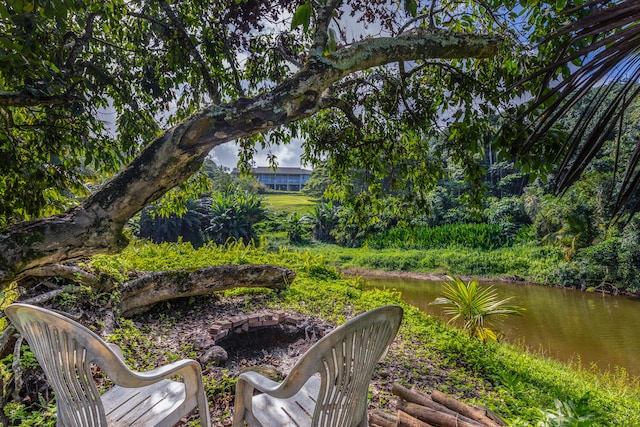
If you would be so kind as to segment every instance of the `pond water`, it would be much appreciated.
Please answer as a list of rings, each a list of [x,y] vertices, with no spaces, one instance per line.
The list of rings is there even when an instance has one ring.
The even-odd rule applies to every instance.
[[[494,285],[500,298],[514,297],[511,303],[526,308],[522,316],[508,316],[496,327],[504,333],[504,340],[514,344],[523,345],[533,352],[537,352],[562,361],[580,361],[585,368],[595,364],[603,371],[612,370],[616,367],[623,367],[632,377],[640,377],[640,300],[619,296],[614,296],[533,285],[483,282],[481,286]],[[426,313],[449,320],[444,314],[442,306],[429,304],[441,296],[442,282],[404,278],[365,277],[368,287],[395,289],[402,294],[403,300]]]

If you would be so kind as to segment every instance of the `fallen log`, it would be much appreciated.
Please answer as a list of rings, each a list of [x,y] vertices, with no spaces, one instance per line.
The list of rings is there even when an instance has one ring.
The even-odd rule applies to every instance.
[[[434,427],[434,426],[418,419],[413,417],[408,414],[404,412],[399,410],[398,413],[398,421],[397,426],[400,427]]]
[[[121,287],[120,311],[122,316],[130,317],[148,310],[154,304],[171,299],[209,294],[218,291],[241,287],[262,287],[280,289],[286,288],[295,279],[295,272],[287,268],[270,265],[261,265],[245,264],[243,265],[230,265],[209,267],[191,271],[184,270],[159,272],[146,274],[134,280],[124,283]]]
[[[476,405],[475,408],[483,412],[486,416],[494,421],[498,424],[503,427],[507,427],[508,425],[500,416],[490,409],[483,405]]]
[[[423,421],[436,427],[484,427],[482,424],[474,421],[470,422],[462,420],[459,416],[456,416],[445,413],[399,399],[397,405],[397,409],[421,421]]]
[[[501,427],[501,425],[485,415],[482,411],[472,407],[449,396],[437,390],[433,390],[431,393],[431,397],[434,401],[443,405],[450,409],[475,421],[479,422],[488,427]]]
[[[392,393],[395,395],[408,402],[413,403],[441,412],[457,417],[457,418],[470,423],[474,423],[474,420],[459,413],[451,409],[440,403],[434,401],[430,395],[417,391],[409,389],[395,382],[392,387]]]
[[[370,427],[398,427],[398,419],[394,415],[384,412],[380,409],[376,409],[369,413],[369,418],[368,422]]]

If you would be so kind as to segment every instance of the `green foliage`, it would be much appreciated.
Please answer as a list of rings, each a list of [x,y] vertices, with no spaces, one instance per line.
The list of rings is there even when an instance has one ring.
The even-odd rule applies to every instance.
[[[534,187],[525,193],[525,206],[529,215],[532,219],[540,237],[552,244],[557,244],[566,248],[577,247],[583,247],[591,244],[597,235],[597,224],[592,199],[585,194],[572,189],[560,198],[551,194],[542,194],[541,189]]]
[[[338,258],[353,258],[365,250],[328,246],[323,249],[324,256],[308,251],[302,252],[283,250],[271,253],[263,243],[259,247],[235,244],[224,247],[206,245],[197,250],[186,244],[167,243],[160,246],[138,241],[118,255],[93,257],[92,264],[101,259],[103,264],[117,264],[124,270],[162,270],[248,262],[259,264],[283,265],[294,269],[297,275],[293,284],[286,290],[279,293],[269,293],[265,303],[269,308],[300,312],[341,324],[356,313],[390,303],[402,305],[406,313],[395,346],[387,357],[395,363],[409,367],[412,375],[442,379],[439,388],[463,398],[471,393],[488,406],[505,417],[511,425],[534,425],[542,418],[539,409],[553,407],[554,400],[578,402],[588,391],[590,396],[584,414],[591,413],[598,425],[634,426],[640,422],[640,391],[627,376],[612,373],[596,375],[576,367],[571,368],[503,343],[482,343],[402,302],[399,293],[380,290],[364,291],[357,279],[343,277],[328,262]],[[126,321],[118,331],[122,339],[130,341],[136,350],[126,357],[128,362],[135,363],[147,353],[153,354],[157,347],[147,349],[144,339],[151,331],[134,331]],[[523,257],[534,259],[561,258],[556,247],[518,248]],[[207,395],[226,399],[233,381],[229,376],[221,381],[207,384]],[[238,290],[226,294],[238,296],[246,291]],[[381,257],[390,257],[390,252],[382,251]],[[114,258],[110,263],[104,262],[104,258]],[[170,318],[180,321],[177,313]],[[163,355],[155,354],[156,359],[163,359]],[[112,340],[120,342],[114,334]]]
[[[311,197],[320,198],[324,196],[325,192],[333,182],[330,176],[330,171],[328,165],[325,163],[320,163],[315,166],[309,179],[301,190],[303,194],[305,194]]]
[[[538,423],[538,427],[587,427],[597,425],[597,421],[589,406],[589,393],[587,393],[575,403],[571,400],[564,402],[557,399],[554,399],[555,409],[544,410],[543,413],[544,420]]]
[[[321,202],[315,206],[313,211],[309,214],[309,220],[313,227],[312,232],[313,238],[319,241],[327,242],[331,242],[335,241],[333,233],[337,226],[339,221],[339,215],[338,217],[339,208],[334,206],[332,202]]]
[[[253,226],[265,218],[265,211],[262,205],[262,199],[257,195],[252,193],[239,191],[232,188],[222,192],[212,193],[211,196],[189,201],[186,205],[187,210],[182,216],[172,213],[165,217],[158,215],[155,206],[149,207],[142,212],[139,228],[138,237],[149,239],[155,243],[187,241],[197,248],[210,240],[221,245],[229,239],[249,241],[258,237]]]
[[[210,208],[210,218],[209,223],[204,231],[210,240],[221,245],[231,239],[238,241],[241,240],[248,242],[257,238],[257,235],[254,229],[254,225],[264,219],[265,213],[260,197],[250,193],[232,192],[234,193],[218,193],[212,196]]]
[[[390,271],[415,271],[486,277],[507,276],[520,277],[541,284],[556,284],[554,273],[563,262],[561,249],[549,246],[535,247],[522,245],[488,251],[451,248],[423,250],[374,249],[366,248],[346,248],[327,244],[308,247],[309,252],[317,256],[321,256],[341,268],[351,268],[380,269]]]
[[[139,224],[138,237],[149,239],[154,243],[187,241],[196,247],[200,247],[205,242],[207,237],[204,231],[210,221],[209,214],[209,207],[206,199],[190,200],[185,205],[187,211],[181,215],[174,213],[169,213],[167,217],[160,215],[155,205],[144,209],[141,214]]]
[[[640,288],[640,239],[636,222],[625,227],[620,236],[613,236],[592,246],[579,249],[571,260],[558,268],[553,275],[557,276],[557,281],[565,286],[585,289],[590,291],[601,290],[609,291],[616,293],[623,291],[637,292]]]
[[[491,287],[482,289],[475,279],[466,283],[458,277],[449,277],[442,293],[443,297],[437,299],[432,303],[446,305],[445,313],[451,316],[450,322],[454,322],[460,318],[463,322],[463,329],[473,337],[477,337],[484,342],[488,340],[498,341],[498,333],[494,328],[493,319],[511,315],[521,314],[524,309],[519,307],[506,304],[513,298],[498,299],[496,291]]]
[[[121,319],[119,326],[112,333],[108,338],[109,341],[120,343],[128,366],[137,371],[145,371],[153,369],[157,367],[162,357],[162,349],[158,347],[155,341],[150,339],[148,335],[150,331],[137,328],[133,321],[128,319]]]
[[[524,204],[521,198],[512,196],[499,199],[488,199],[487,202],[488,207],[484,210],[489,224],[499,224],[501,228],[502,233],[512,239],[517,236],[520,230],[525,226],[531,224],[531,221],[525,210]]]
[[[207,394],[207,398],[211,401],[218,399],[226,399],[230,400],[233,395],[233,393],[238,378],[229,375],[227,370],[224,369],[222,378],[218,381],[212,380],[205,376],[204,378],[205,382],[205,389]]]
[[[443,248],[451,246],[488,250],[511,245],[515,236],[510,238],[504,231],[502,224],[451,224],[435,227],[398,227],[385,231],[380,232],[370,237],[366,241],[367,246],[376,249],[388,248],[407,249],[424,249]]]
[[[302,217],[299,213],[295,212],[290,214],[286,222],[286,228],[287,236],[290,242],[295,243],[299,243],[303,241],[305,237],[309,235],[309,229],[308,222],[306,217]]]
[[[265,208],[275,212],[281,213],[282,212],[289,214],[295,212],[304,215],[311,213],[315,208],[318,201],[315,197],[311,197],[300,193],[267,193],[262,195]]]
[[[45,2],[23,1],[3,2],[0,8],[0,27],[4,29],[0,42],[0,160],[0,229],[15,222],[59,212],[72,206],[121,169],[164,128],[169,128],[206,105],[253,95],[263,90],[263,81],[277,82],[292,74],[289,66],[279,54],[269,54],[269,47],[279,45],[293,53],[301,49],[300,43],[292,38],[285,40],[264,31],[264,18],[273,22],[290,17],[296,6],[284,1],[237,2],[199,1],[148,4],[110,0],[104,2],[51,0]],[[239,80],[249,83],[240,88]]]
[[[53,399],[46,401],[43,395],[39,395],[39,400],[36,404],[28,405],[15,401],[7,402],[4,408],[5,414],[13,425],[18,425],[22,427],[34,426],[35,427],[52,427],[56,426],[56,419],[57,421],[55,400]]]

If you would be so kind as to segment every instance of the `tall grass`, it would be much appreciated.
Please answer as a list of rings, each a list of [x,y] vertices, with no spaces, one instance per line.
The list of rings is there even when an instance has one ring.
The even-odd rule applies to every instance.
[[[489,251],[454,247],[424,250],[398,249],[346,248],[335,245],[316,245],[306,248],[311,254],[323,256],[336,267],[344,269],[354,268],[393,271],[413,271],[417,272],[471,276],[493,277],[502,276],[518,276],[539,284],[553,283],[558,266],[564,263],[561,249],[549,246],[544,247],[514,246]]]
[[[512,245],[514,240],[511,234],[505,233],[501,226],[496,224],[471,224],[450,224],[434,227],[421,226],[417,227],[396,227],[389,230],[380,232],[367,239],[366,243],[369,247],[377,249],[389,248],[402,249],[423,249],[442,248],[452,246],[488,250]]]

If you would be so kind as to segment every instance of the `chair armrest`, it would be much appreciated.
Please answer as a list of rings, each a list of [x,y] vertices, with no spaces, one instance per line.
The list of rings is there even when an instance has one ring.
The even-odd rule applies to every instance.
[[[111,349],[120,359],[120,360],[124,361],[124,357],[123,353],[121,349],[117,344],[113,343],[107,343],[107,344]]]
[[[287,376],[281,383],[273,381],[256,372],[249,371],[241,374],[238,379],[238,383],[244,382],[242,388],[259,391],[267,394],[275,398],[288,398],[294,396],[310,378],[310,376],[305,377],[299,372],[296,374]],[[237,384],[235,388],[239,388]]]
[[[241,374],[238,378],[238,382],[244,381],[251,387],[261,392],[264,392],[270,394],[276,390],[281,384],[270,379],[256,372],[248,371]]]
[[[184,376],[184,383],[196,383],[202,381],[202,376],[200,364],[197,361],[189,359],[183,359],[154,369],[146,372],[138,372],[130,370],[125,366],[126,369],[120,369],[110,370],[107,374],[116,384],[125,387],[140,387],[152,384],[179,375]]]

